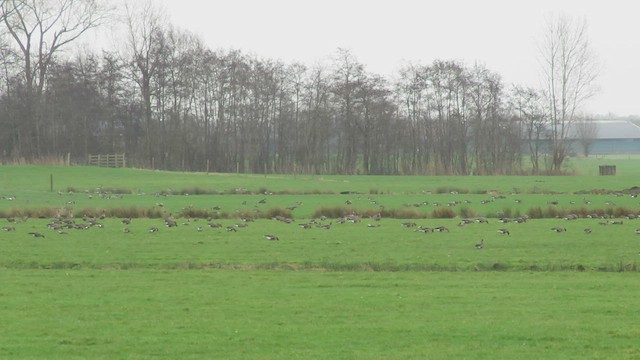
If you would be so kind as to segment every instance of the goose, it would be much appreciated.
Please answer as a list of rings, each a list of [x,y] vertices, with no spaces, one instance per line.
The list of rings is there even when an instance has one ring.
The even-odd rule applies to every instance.
[[[2,227],[2,230],[5,231],[15,231],[16,229],[15,227],[11,226],[6,226]]]
[[[29,234],[36,238],[42,237],[40,238],[44,238],[46,237],[42,234],[38,232],[30,232]]]
[[[502,229],[498,229],[497,233],[504,235],[510,235],[510,233],[508,229],[500,228]]]
[[[330,229],[332,224],[331,223],[327,224],[318,226],[323,229],[328,230]]]
[[[123,219],[121,221],[122,224],[129,225],[131,224],[131,217]]]
[[[125,233],[130,233],[130,229],[126,227],[123,229],[124,234]]]
[[[561,232],[565,232],[567,231],[565,227],[559,226],[557,227],[555,227],[550,230],[552,230],[559,233]]]
[[[440,232],[445,232],[443,231],[449,232],[449,229],[447,227],[443,226],[437,226],[439,227],[435,227],[434,230]]]
[[[376,228],[382,226],[379,224],[373,224],[369,223],[368,225],[367,223],[367,227],[372,228]]]
[[[432,233],[434,230],[432,228],[425,226],[420,226],[415,230],[413,230],[417,232],[428,233]]]
[[[635,231],[636,234],[640,235],[640,228],[637,228]]]
[[[280,239],[276,236],[274,235],[268,234],[263,236],[268,240],[272,241],[276,241]]]
[[[160,230],[156,227],[150,227],[148,231],[151,233],[154,233],[159,231]]]
[[[236,228],[232,226],[227,226],[226,229],[229,232],[237,232]]]
[[[198,226],[196,230],[199,232],[202,232],[203,230],[202,226]]]
[[[484,241],[482,238],[481,241],[482,242],[475,244],[475,248],[478,249],[482,249],[484,246]]]
[[[584,231],[587,235],[588,234],[592,233],[592,228],[588,227],[584,229]]]

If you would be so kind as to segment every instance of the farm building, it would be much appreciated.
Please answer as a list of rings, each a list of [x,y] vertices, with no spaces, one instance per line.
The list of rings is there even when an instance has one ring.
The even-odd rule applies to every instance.
[[[589,153],[595,155],[618,154],[640,154],[640,120],[598,120],[594,122],[597,130],[595,140],[589,149]],[[582,152],[580,141],[576,141],[574,148],[576,153]]]
[[[593,155],[628,154],[640,154],[640,119],[632,118],[634,119],[596,120],[591,122],[592,130],[592,135],[588,142],[588,154]],[[584,141],[579,134],[580,133],[577,129],[578,123],[574,123],[574,127],[569,130],[570,148],[570,153],[572,156],[584,154]],[[543,139],[539,140],[538,148],[541,154],[549,153],[550,149],[550,139],[543,134]],[[523,150],[526,154],[530,149],[526,139]],[[550,130],[547,129],[543,131],[549,136]]]

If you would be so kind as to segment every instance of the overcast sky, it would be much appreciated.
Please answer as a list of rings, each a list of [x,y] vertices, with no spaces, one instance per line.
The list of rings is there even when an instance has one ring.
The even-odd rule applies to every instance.
[[[282,60],[286,62],[299,61],[309,65],[328,61],[338,47],[348,48],[369,71],[388,76],[407,61],[428,64],[437,59],[464,61],[468,66],[477,62],[502,75],[505,83],[540,86],[536,41],[542,36],[546,17],[562,12],[569,16],[586,18],[593,49],[602,64],[602,71],[599,81],[601,92],[588,102],[586,111],[596,114],[640,115],[640,15],[635,1],[625,0],[592,1],[566,0],[450,0],[444,1],[370,0],[152,0],[165,8],[173,24],[197,34],[213,49],[239,49],[258,56]]]

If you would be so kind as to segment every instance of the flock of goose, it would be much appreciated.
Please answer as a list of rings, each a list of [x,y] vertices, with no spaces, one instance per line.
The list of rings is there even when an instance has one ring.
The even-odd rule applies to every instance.
[[[103,228],[102,220],[106,217],[104,215],[97,217],[82,217],[82,223],[73,218],[60,216],[54,218],[47,224],[47,228],[54,230],[61,235],[66,235],[68,230],[75,229],[88,229],[94,227]],[[303,229],[319,228],[329,230],[332,226],[334,220],[337,224],[361,222],[362,218],[355,214],[341,217],[336,219],[330,220],[323,216],[303,223],[298,223],[299,227]],[[247,226],[254,219],[243,217],[242,221],[232,225],[226,226],[208,219],[206,223],[195,227],[198,232],[203,232],[205,227],[216,228],[223,228],[230,232],[235,232]],[[404,228],[410,228],[414,231],[423,233],[450,232],[446,226],[419,226],[414,222],[408,221],[401,224]],[[28,218],[16,219],[8,216],[6,220],[11,224],[0,228],[4,232],[16,231],[16,223],[25,222]],[[495,220],[503,224],[512,223],[524,223],[528,221],[528,216],[519,216],[514,218],[502,217]],[[458,226],[463,227],[475,223],[489,223],[489,219],[482,217],[459,220]],[[623,220],[616,220],[605,217],[600,217],[599,225],[624,225]],[[366,227],[373,228],[380,227],[381,214],[378,213],[368,218],[373,223],[368,223]],[[179,225],[177,220],[171,216],[164,217],[164,227],[171,228]],[[130,233],[131,218],[121,219],[124,233]],[[291,218],[277,216],[272,219],[289,224],[295,222]],[[510,229],[503,227],[496,230],[499,235],[511,235]],[[559,234],[567,231],[565,226],[555,226],[550,229]],[[264,238],[270,241],[278,241],[279,237],[273,234],[265,234]],[[45,238],[44,233],[32,231],[27,234],[37,238]],[[440,205],[440,204],[423,202],[414,204],[404,204],[408,206]],[[580,216],[573,214],[565,215],[564,220],[576,220]],[[486,246],[483,239],[473,246],[477,249],[482,249]],[[158,226],[153,226],[147,229],[149,233],[155,233],[161,230]],[[503,196],[495,196],[485,202],[489,202],[506,198]],[[180,225],[188,225],[199,219],[188,219]],[[583,232],[590,235],[593,231],[592,227],[586,227]],[[634,214],[629,214],[625,218],[630,220],[639,218]],[[256,206],[266,204],[266,198],[257,202]],[[449,202],[446,206],[455,206],[462,202]],[[296,205],[288,208],[292,210],[301,205],[299,201]],[[640,235],[640,228],[636,228],[634,233]],[[344,204],[349,205],[354,203],[348,199]],[[377,204],[376,200],[368,198],[372,204]],[[156,203],[157,207],[164,207],[164,203]],[[550,205],[557,205],[558,201],[553,201]],[[587,218],[596,218],[595,214]],[[218,211],[220,207],[211,208]],[[590,199],[584,202],[591,204]],[[465,199],[465,203],[471,202]]]
[[[81,222],[69,217],[55,217],[46,225],[48,229],[56,231],[59,235],[66,235],[67,231],[75,229],[79,230],[104,227],[102,221],[106,217],[102,216],[97,218],[91,217],[83,217]],[[238,222],[232,225],[225,226],[208,218],[205,224],[195,226],[197,231],[202,232],[206,226],[213,229],[224,229],[228,232],[235,232],[239,229],[246,228],[253,219],[249,218],[241,218],[242,222]],[[411,229],[415,232],[426,233],[436,233],[451,232],[446,226],[424,226],[412,221],[401,222],[402,227]],[[303,229],[315,228],[329,230],[333,225],[333,220],[323,216],[319,218],[296,224]],[[353,223],[360,223],[363,219],[356,215],[349,215],[335,219],[336,224]],[[9,217],[5,219],[12,225],[3,226],[0,230],[8,232],[16,231],[16,223],[27,222],[27,219],[16,219]],[[488,224],[489,220],[483,217],[459,220],[458,226],[463,227],[475,223],[483,223]],[[524,223],[528,221],[527,217],[518,217],[514,218],[498,218],[498,222],[503,224],[512,223]],[[376,228],[382,225],[378,222],[383,218],[379,213],[367,219],[373,220],[366,226],[370,228]],[[179,227],[178,221],[172,217],[167,217],[162,220],[165,228]],[[599,221],[599,225],[624,225],[623,220],[611,220]],[[133,222],[131,218],[121,219],[124,233],[130,233],[129,225]],[[293,219],[281,216],[277,216],[272,219],[288,224],[295,223]],[[497,229],[497,234],[507,236],[511,235],[510,229],[504,227]],[[567,232],[567,228],[563,226],[554,226],[550,230],[557,233]],[[264,234],[265,240],[276,241],[280,240],[276,234]],[[42,232],[30,231],[29,235],[35,238],[46,238]],[[179,225],[185,226],[195,223],[200,219],[187,219]],[[479,243],[474,244],[475,249],[481,250],[485,248],[485,242],[483,238]],[[159,226],[150,226],[147,231],[152,234],[160,231]],[[593,231],[592,227],[586,227],[583,232],[590,235]],[[569,216],[563,219],[567,220],[574,220],[578,217]],[[640,228],[635,228],[635,234],[640,235]]]

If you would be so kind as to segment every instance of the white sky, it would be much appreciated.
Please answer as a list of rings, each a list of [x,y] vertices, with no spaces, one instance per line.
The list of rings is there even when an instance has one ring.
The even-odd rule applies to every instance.
[[[589,35],[593,49],[602,64],[599,94],[590,100],[585,110],[594,114],[640,115],[640,13],[634,0],[581,1],[577,0],[414,0],[181,0],[152,0],[165,8],[173,24],[197,34],[213,49],[238,49],[264,57],[283,60],[288,63],[298,60],[308,65],[329,60],[338,47],[349,48],[367,70],[387,76],[407,61],[429,64],[436,59],[464,61],[468,65],[478,62],[502,75],[505,83],[538,86],[540,69],[537,60],[536,40],[542,36],[545,20],[550,14],[562,12],[570,16],[585,17],[589,25]]]

